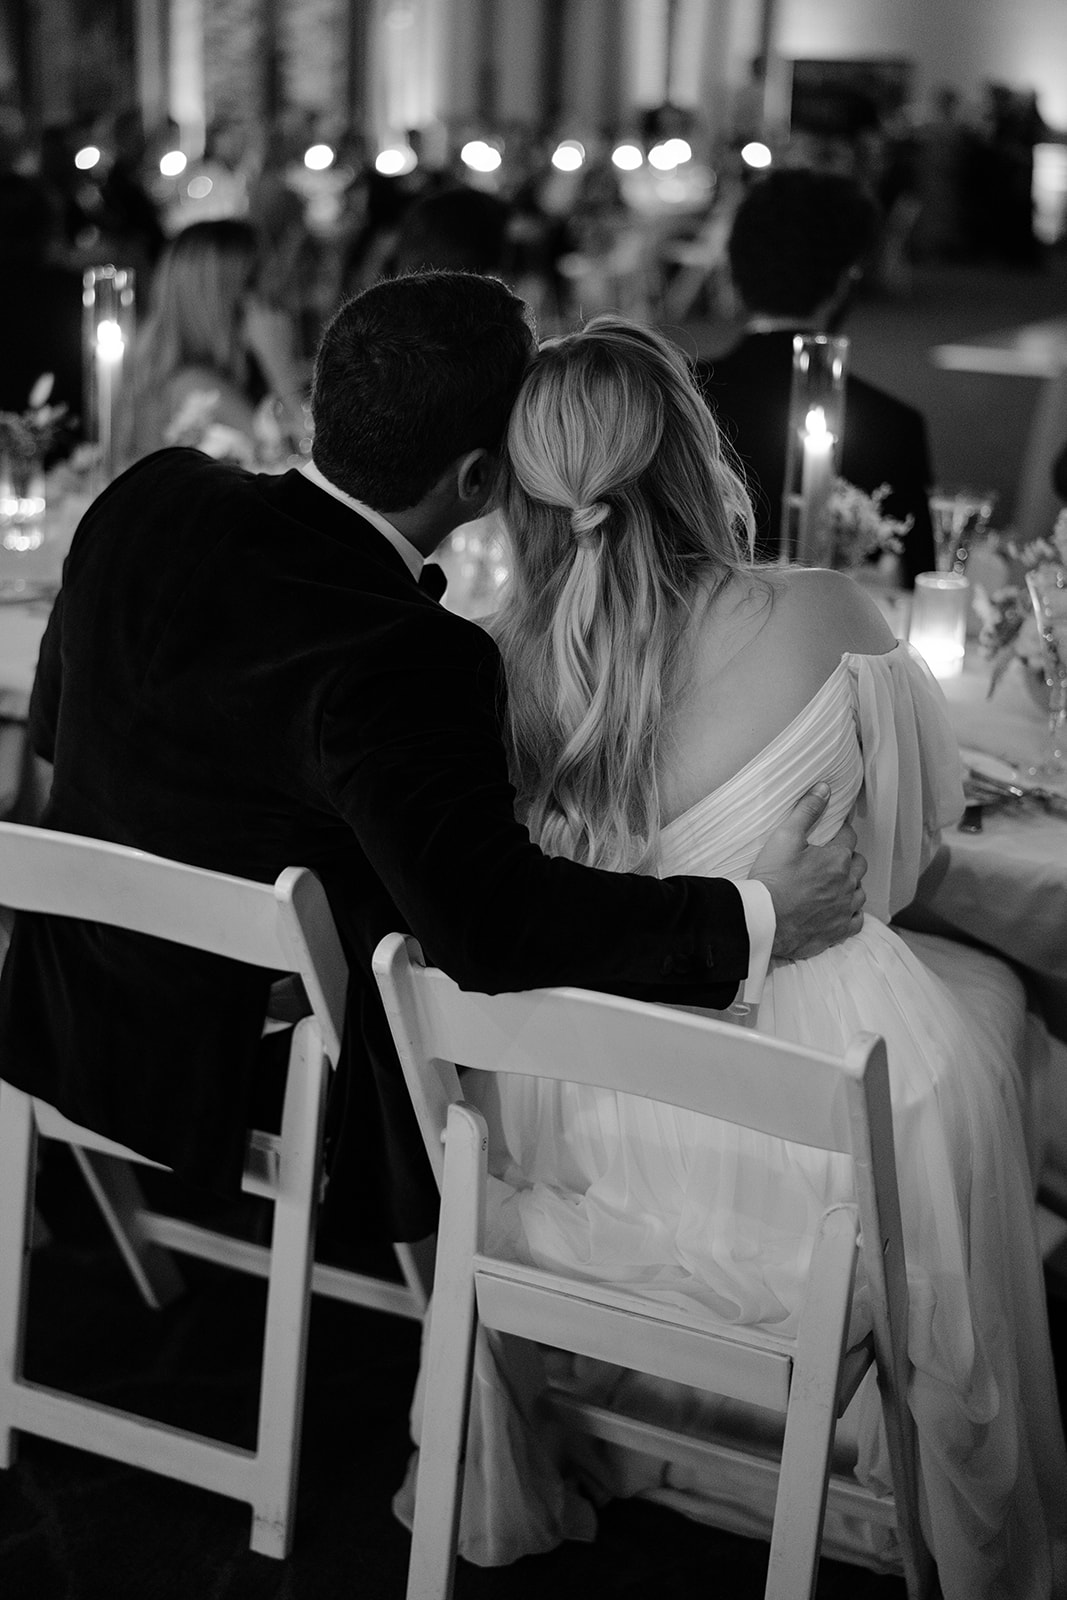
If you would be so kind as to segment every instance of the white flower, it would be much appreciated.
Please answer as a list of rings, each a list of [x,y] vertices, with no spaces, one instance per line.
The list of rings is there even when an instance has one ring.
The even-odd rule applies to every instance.
[[[190,445],[199,449],[200,442],[214,421],[214,412],[220,398],[220,392],[195,390],[188,394],[163,432],[164,442],[171,445]]]
[[[46,372],[39,376],[31,389],[28,399],[28,406],[30,410],[37,410],[45,405],[51,395],[54,385],[54,373]]]
[[[255,465],[256,455],[252,441],[238,429],[218,423],[211,423],[198,443],[196,447],[214,459],[230,461],[249,468]]]

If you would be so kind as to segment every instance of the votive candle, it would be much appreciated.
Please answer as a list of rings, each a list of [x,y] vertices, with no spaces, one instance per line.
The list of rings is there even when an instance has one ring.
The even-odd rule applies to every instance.
[[[970,582],[964,575],[933,572],[916,576],[908,638],[910,643],[919,651],[936,677],[946,679],[960,675],[963,668],[967,622],[970,606]]]

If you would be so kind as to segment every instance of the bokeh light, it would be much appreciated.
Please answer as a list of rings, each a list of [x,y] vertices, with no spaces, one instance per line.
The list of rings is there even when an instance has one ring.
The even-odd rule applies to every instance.
[[[74,157],[74,165],[80,170],[90,170],[98,164],[101,158],[101,150],[92,144],[79,150]]]
[[[304,165],[311,171],[324,171],[332,165],[335,159],[335,153],[330,145],[323,143],[318,143],[309,147],[304,154]]]
[[[464,163],[474,171],[481,173],[490,173],[495,171],[501,166],[502,158],[499,150],[482,140],[471,140],[463,146],[460,153]]]
[[[671,171],[691,159],[692,151],[688,142],[680,138],[672,138],[652,146],[648,156],[649,163],[659,171]]]
[[[579,170],[584,163],[586,153],[583,145],[578,140],[566,140],[559,143],[551,158],[552,164],[557,170],[564,172],[573,172]]]
[[[627,142],[617,146],[612,154],[612,162],[619,169],[625,171],[633,171],[638,169],[642,166],[644,159],[641,149],[635,144]]]
[[[375,171],[384,176],[402,176],[413,170],[417,164],[417,158],[410,146],[388,146],[379,152],[375,160]]]
[[[187,186],[187,193],[190,198],[196,200],[206,198],[211,192],[213,188],[213,180],[206,175],[199,175],[190,180]]]
[[[759,141],[750,141],[741,148],[741,158],[748,166],[758,169],[766,168],[772,164],[772,153],[767,145]]]
[[[166,177],[177,177],[184,171],[187,165],[187,158],[184,153],[178,150],[167,151],[160,159],[159,164],[160,173]]]

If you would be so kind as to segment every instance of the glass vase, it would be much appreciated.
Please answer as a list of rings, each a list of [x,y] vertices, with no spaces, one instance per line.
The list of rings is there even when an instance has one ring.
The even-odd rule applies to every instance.
[[[1038,777],[1057,780],[1067,778],[1067,568],[1058,563],[1046,563],[1027,574],[1026,581],[1033,604],[1041,642],[1048,696],[1048,728],[1044,750],[1032,773]]]
[[[833,540],[826,515],[839,460],[844,423],[845,383],[849,344],[847,338],[818,335],[795,335],[789,411],[786,459],[779,539],[779,564],[786,565],[793,561],[810,566],[831,565]]]
[[[19,553],[38,548],[43,540],[42,526],[46,505],[43,460],[38,456],[12,451],[0,451],[0,546],[3,550]]]

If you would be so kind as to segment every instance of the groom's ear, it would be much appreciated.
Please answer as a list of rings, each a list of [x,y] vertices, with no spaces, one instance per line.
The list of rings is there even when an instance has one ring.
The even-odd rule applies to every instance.
[[[459,458],[455,465],[457,493],[461,503],[473,519],[485,504],[493,487],[497,464],[496,457],[486,449],[480,447]]]

